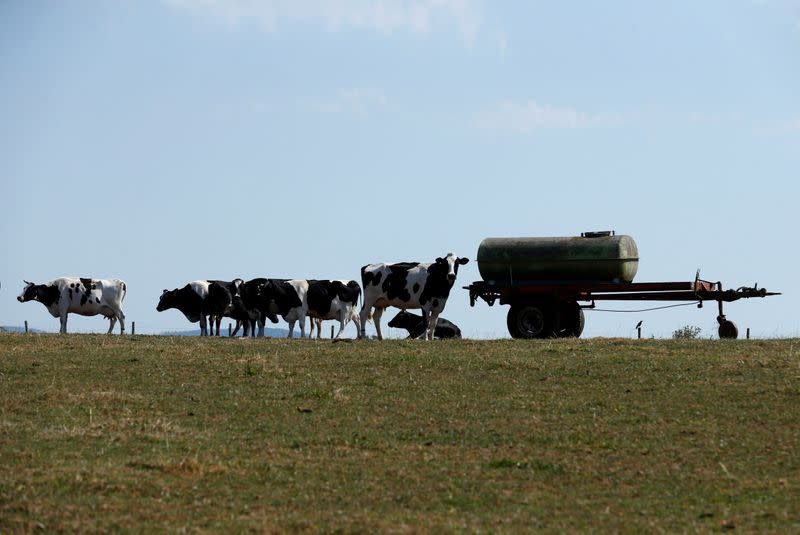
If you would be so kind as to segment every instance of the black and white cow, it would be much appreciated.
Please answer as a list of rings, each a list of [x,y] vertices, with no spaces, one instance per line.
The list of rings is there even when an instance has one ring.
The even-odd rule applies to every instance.
[[[120,322],[120,334],[124,333],[125,326],[124,322],[125,318],[121,306],[126,293],[126,285],[123,281],[116,279],[99,279],[68,277],[63,277],[44,284],[36,284],[26,281],[23,291],[17,298],[18,302],[38,301],[46,307],[53,317],[60,318],[60,333],[67,333],[67,318],[69,313],[74,313],[86,316],[102,315],[110,320],[108,334],[112,332],[117,320]]]
[[[425,332],[426,326],[422,317],[402,310],[388,323],[389,327],[404,329],[409,332],[408,338],[418,338]],[[456,338],[461,338],[461,331],[455,324],[441,317],[437,318],[434,334],[435,338],[439,339]]]
[[[338,320],[340,324],[339,331],[334,338],[338,339],[347,323],[354,319],[358,333],[360,322],[356,309],[361,292],[361,288],[355,280],[308,280],[307,302],[308,306],[307,314],[311,322],[309,337],[313,336],[314,327],[317,326],[317,338],[321,338],[321,321],[326,320]]]
[[[456,279],[459,266],[466,264],[469,260],[450,253],[446,257],[437,259],[432,263],[416,263],[408,262],[391,264],[383,263],[372,264],[362,267],[361,274],[364,296],[364,300],[360,315],[360,338],[364,338],[366,321],[374,306],[372,314],[378,336],[381,340],[380,318],[385,308],[392,306],[402,309],[421,309],[424,322],[427,328],[420,337],[433,339],[436,320],[444,308],[451,289]]]
[[[214,327],[216,323],[218,337],[222,317],[232,309],[232,296],[226,282],[222,281],[197,280],[189,283],[183,287],[171,290],[164,290],[155,309],[160,312],[173,308],[179,310],[191,323],[200,322],[201,337],[208,335],[207,318],[211,326],[211,335],[214,335]]]
[[[257,278],[250,280],[234,279],[231,284],[231,290],[233,301],[232,311],[227,315],[237,321],[236,327],[232,334],[235,335],[243,323],[244,327],[243,336],[248,336],[248,331],[251,336],[256,336],[255,328],[258,324],[258,336],[264,336],[265,319],[269,318],[272,323],[278,323],[277,317],[269,303],[259,298],[260,287],[269,281],[265,278]]]
[[[282,279],[267,279],[265,283],[258,285],[257,295],[258,305],[261,309],[272,315],[278,314],[289,324],[289,338],[293,338],[293,330],[296,322],[300,323],[301,337],[305,337],[305,319],[307,312],[307,301],[308,281],[299,279],[290,280]]]

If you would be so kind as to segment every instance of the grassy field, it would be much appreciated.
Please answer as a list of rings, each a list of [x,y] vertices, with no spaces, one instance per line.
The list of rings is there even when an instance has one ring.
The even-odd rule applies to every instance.
[[[0,334],[0,532],[324,532],[716,532],[800,532],[800,341],[641,341],[610,339],[539,341],[367,341],[359,343],[89,335],[27,335]]]

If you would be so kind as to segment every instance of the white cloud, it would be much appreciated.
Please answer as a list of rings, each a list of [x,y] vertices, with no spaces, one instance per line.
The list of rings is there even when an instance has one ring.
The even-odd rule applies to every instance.
[[[529,134],[542,129],[578,129],[596,127],[610,127],[622,125],[626,120],[621,116],[614,114],[592,114],[581,112],[571,107],[558,107],[542,105],[532,101],[522,103],[510,101],[503,101],[475,114],[474,123],[478,128],[490,131],[517,134]]]
[[[505,59],[507,57],[509,50],[509,45],[507,36],[505,32],[501,31],[495,32],[496,37],[497,49],[499,54],[501,58]]]
[[[739,113],[710,113],[695,111],[688,115],[690,123],[697,125],[734,125],[740,123],[742,118]]]
[[[800,117],[797,117],[780,121],[775,121],[768,123],[756,128],[756,132],[768,136],[779,136],[800,134]]]
[[[234,25],[247,21],[253,21],[270,31],[275,31],[281,23],[312,23],[323,24],[333,31],[345,28],[366,29],[386,33],[403,30],[419,33],[427,33],[440,24],[455,24],[466,41],[472,42],[483,23],[483,16],[476,0],[162,0],[171,6]]]
[[[309,107],[316,111],[326,113],[352,113],[360,115],[364,115],[374,108],[384,106],[387,101],[385,94],[381,89],[372,87],[363,87],[359,88],[343,89],[338,92],[335,97],[311,102]]]

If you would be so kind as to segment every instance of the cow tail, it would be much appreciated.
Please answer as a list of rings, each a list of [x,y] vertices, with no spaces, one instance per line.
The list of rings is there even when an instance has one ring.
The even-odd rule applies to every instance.
[[[122,294],[120,300],[121,303],[124,299],[126,295],[127,291],[126,283],[124,281],[120,281],[122,284]]]

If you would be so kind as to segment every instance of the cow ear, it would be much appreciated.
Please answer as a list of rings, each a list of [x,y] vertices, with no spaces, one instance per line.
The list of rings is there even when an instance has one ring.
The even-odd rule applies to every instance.
[[[459,258],[458,261],[459,264],[463,265],[468,263],[469,261],[469,259],[467,258]]]
[[[443,258],[439,257],[437,258],[436,259],[436,263],[445,263],[445,260]]]

